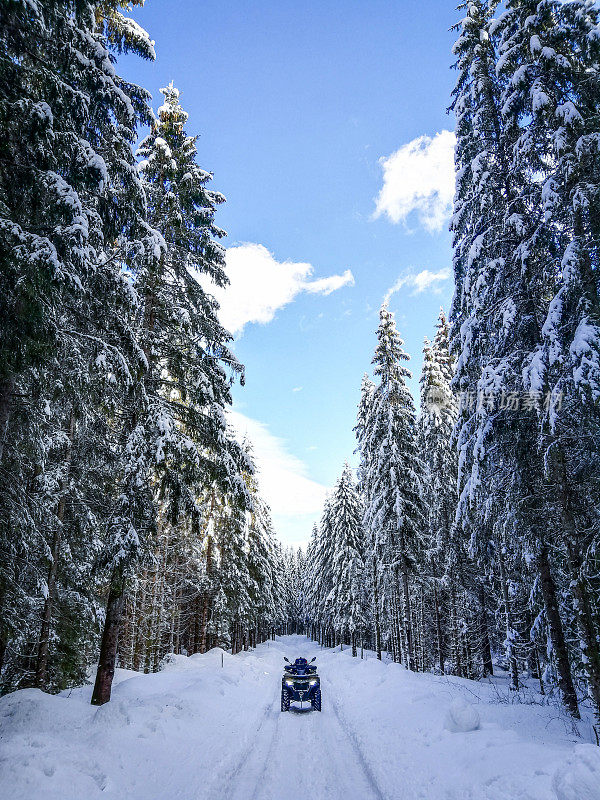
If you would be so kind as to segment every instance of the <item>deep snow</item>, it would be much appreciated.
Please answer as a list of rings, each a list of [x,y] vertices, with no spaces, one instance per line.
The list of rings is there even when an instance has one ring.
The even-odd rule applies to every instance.
[[[379,662],[369,653],[366,659],[353,659],[349,651],[322,650],[304,637],[291,636],[261,645],[255,651],[232,656],[220,650],[190,657],[176,656],[161,673],[146,675],[119,670],[111,702],[100,708],[90,706],[91,686],[51,696],[29,688],[0,699],[0,796],[17,800],[93,800],[100,798],[135,800],[286,800],[290,798],[368,800],[600,800],[600,748],[585,743],[555,706],[510,704],[500,682],[486,683],[409,673],[397,664]],[[323,712],[279,712],[279,695],[284,653],[290,658],[316,655],[323,689]]]

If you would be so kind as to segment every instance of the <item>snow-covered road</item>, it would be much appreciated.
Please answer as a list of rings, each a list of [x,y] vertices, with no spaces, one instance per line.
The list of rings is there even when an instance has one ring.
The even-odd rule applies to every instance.
[[[276,682],[272,705],[261,724],[259,736],[242,759],[226,795],[233,800],[269,800],[292,797],[321,798],[361,798],[365,800],[383,800],[383,796],[360,751],[336,712],[332,681],[322,674],[322,689],[329,701],[321,714],[293,705],[288,714],[280,712],[280,682]],[[321,655],[321,649],[303,637],[287,637],[283,649],[291,660],[300,655],[310,658]]]
[[[120,670],[111,703],[98,709],[89,705],[90,686],[53,696],[27,689],[0,699],[0,796],[19,800],[97,800],[283,800],[300,797],[325,800],[600,800],[600,749],[583,742],[555,706],[514,704],[500,679],[493,684],[409,673],[396,664],[381,663],[372,657],[353,659],[349,652],[323,650],[302,636],[289,636],[259,646],[255,651],[232,656],[219,650],[189,658],[177,657],[161,672],[149,676]],[[323,692],[323,712],[281,713],[278,707],[283,657],[317,656]],[[449,709],[459,723],[449,725]]]

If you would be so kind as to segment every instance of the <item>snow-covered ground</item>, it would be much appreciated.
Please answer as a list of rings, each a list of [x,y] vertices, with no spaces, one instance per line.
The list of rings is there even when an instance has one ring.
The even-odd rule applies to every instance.
[[[96,709],[89,704],[91,686],[52,696],[33,689],[17,692],[0,699],[0,797],[21,800],[91,800],[109,798],[129,800],[285,800],[291,798],[367,800],[600,800],[600,748],[584,742],[556,707],[498,702],[505,699],[501,685],[413,674],[392,663],[381,663],[372,657],[352,659],[350,652],[323,650],[303,637],[290,635],[235,656],[216,650],[189,658],[177,657],[160,673],[145,675],[120,670],[111,703]],[[279,695],[284,653],[290,658],[317,655],[323,690],[323,712],[279,712]]]

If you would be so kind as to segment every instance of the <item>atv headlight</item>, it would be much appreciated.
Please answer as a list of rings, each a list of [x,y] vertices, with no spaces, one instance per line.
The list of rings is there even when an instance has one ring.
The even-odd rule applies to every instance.
[[[289,679],[286,679],[285,682],[286,685],[289,686],[293,686],[293,681]]]
[[[316,679],[312,679],[309,681],[310,685],[316,685],[318,681]]]

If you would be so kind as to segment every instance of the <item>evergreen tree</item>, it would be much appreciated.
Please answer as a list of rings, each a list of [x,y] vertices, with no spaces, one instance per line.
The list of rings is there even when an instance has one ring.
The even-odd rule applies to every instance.
[[[454,613],[457,605],[455,599],[456,585],[465,586],[464,565],[466,554],[459,530],[453,523],[457,502],[457,480],[458,462],[452,439],[457,417],[457,403],[452,391],[453,368],[449,350],[449,326],[442,310],[438,319],[436,335],[432,346],[425,340],[422,375],[420,380],[421,398],[419,421],[419,447],[424,466],[423,496],[427,517],[427,545],[428,573],[432,589],[438,664],[440,672],[444,674],[447,651],[447,638],[449,633],[454,647],[458,636],[459,625]],[[444,611],[447,591],[450,599],[450,618],[448,631]]]
[[[363,511],[360,500],[354,487],[350,468],[347,463],[335,488],[332,501],[334,551],[332,565],[332,588],[328,601],[331,607],[334,626],[343,639],[345,633],[350,635],[353,657],[357,654],[357,639],[362,639],[368,623],[368,616],[365,600],[367,584],[365,562],[365,547],[363,527]]]
[[[371,453],[368,446],[371,421],[371,416],[375,386],[365,373],[361,385],[361,393],[357,416],[357,420],[354,430],[357,441],[357,451],[360,455],[360,464],[358,472],[358,488],[362,498],[365,516],[364,521],[364,526],[367,532],[368,546],[367,558],[370,570],[370,583],[372,587],[372,604],[375,640],[374,645],[378,660],[382,658],[382,621],[380,575],[381,571],[376,550],[374,533],[370,528],[366,519],[367,510],[372,499],[372,495],[368,479],[372,473],[368,466]]]
[[[116,76],[111,52],[126,49],[148,58],[154,55],[148,36],[119,13],[119,3],[70,3],[34,4],[17,2],[2,5],[0,24],[1,74],[0,117],[3,139],[0,163],[0,229],[2,238],[0,280],[0,460],[7,480],[2,482],[0,540],[3,568],[0,578],[0,663],[10,639],[27,630],[25,648],[11,648],[14,654],[36,643],[37,657],[14,662],[9,669],[42,686],[61,686],[60,668],[49,677],[49,657],[60,662],[60,652],[49,653],[57,607],[84,576],[89,587],[92,560],[101,534],[95,512],[110,505],[109,463],[114,464],[115,450],[98,435],[110,438],[111,427],[97,419],[113,413],[133,381],[141,361],[132,324],[137,305],[136,293],[120,268],[126,261],[133,276],[137,268],[134,253],[160,244],[155,233],[145,224],[145,195],[133,167],[132,145],[138,123],[150,120],[147,93]],[[14,569],[21,555],[29,550],[33,530],[45,544],[41,552],[35,546],[27,568]],[[84,630],[95,612],[93,601],[85,600]],[[82,556],[84,563],[67,564],[62,553]],[[47,575],[44,586],[39,586],[38,569]],[[26,599],[27,621],[19,620]],[[82,651],[90,643],[80,640]]]
[[[540,304],[539,313],[548,312],[541,331],[542,338],[526,372],[531,391],[552,396],[554,401],[538,407],[544,428],[542,444],[548,487],[549,518],[557,522],[570,571],[570,585],[581,645],[581,662],[596,713],[600,715],[600,666],[599,631],[592,599],[599,586],[592,576],[598,574],[593,559],[587,562],[598,541],[597,491],[599,424],[596,406],[600,395],[600,310],[596,272],[598,260],[598,217],[596,208],[600,183],[600,162],[597,150],[599,105],[597,88],[599,79],[600,49],[597,36],[598,10],[592,2],[509,3],[501,24],[504,73],[515,84],[511,94],[512,111],[536,147],[528,146],[522,135],[515,156],[529,168],[539,169],[539,206],[544,218],[536,238],[547,242],[545,262],[538,267],[548,291],[554,295],[548,307]],[[518,69],[520,80],[513,78]]]
[[[217,321],[217,305],[200,286],[196,276],[205,275],[217,285],[225,285],[224,250],[214,239],[224,234],[214,224],[215,205],[224,199],[204,187],[211,176],[196,165],[195,138],[187,136],[184,127],[188,117],[179,104],[179,93],[172,85],[162,91],[166,98],[150,135],[143,141],[139,152],[145,159],[139,164],[148,201],[148,222],[160,232],[164,246],[149,255],[138,277],[138,289],[142,302],[138,335],[145,359],[145,370],[137,392],[144,397],[144,418],[134,412],[124,427],[128,456],[121,478],[122,512],[113,527],[109,554],[112,577],[99,668],[92,702],[100,704],[110,699],[110,685],[116,655],[117,635],[127,578],[135,564],[143,538],[152,530],[152,517],[144,519],[143,512],[151,507],[150,485],[174,518],[183,513],[191,517],[193,526],[200,524],[201,512],[196,501],[206,483],[215,482],[222,492],[238,496],[241,502],[250,505],[241,470],[251,469],[242,449],[226,432],[223,410],[231,401],[229,380],[224,365],[238,372],[242,369],[224,345],[230,337]]]
[[[416,415],[413,401],[405,381],[412,376],[403,363],[409,359],[395,325],[393,314],[384,305],[380,312],[380,323],[377,333],[378,342],[373,360],[379,383],[374,390],[369,430],[366,445],[369,451],[366,466],[367,474],[365,479],[370,493],[366,517],[380,562],[385,564],[389,591],[396,609],[400,590],[403,596],[402,621],[396,620],[406,665],[412,670],[415,666],[409,583],[410,576],[416,574],[421,555],[424,519],[421,495],[422,466],[417,453]]]

